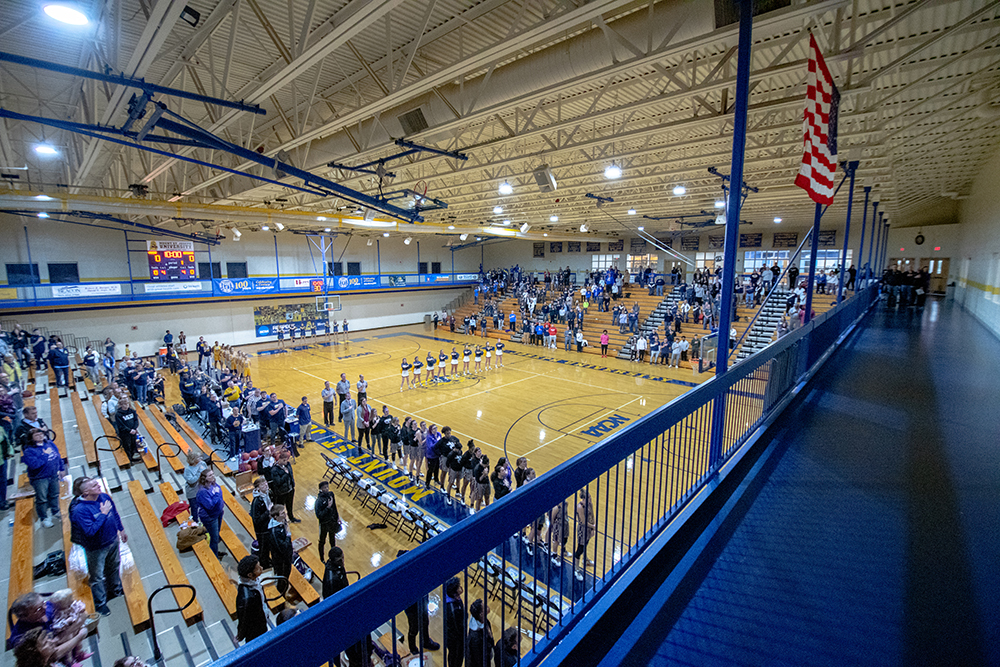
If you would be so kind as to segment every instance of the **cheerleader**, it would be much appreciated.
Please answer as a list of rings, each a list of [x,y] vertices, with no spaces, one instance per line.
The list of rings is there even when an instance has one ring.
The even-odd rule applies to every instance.
[[[475,349],[475,363],[474,372],[478,373],[481,372],[481,362],[483,354],[483,351],[481,347],[477,345]]]
[[[503,368],[503,360],[504,344],[502,341],[498,341],[496,345],[496,367]]]
[[[443,349],[439,349],[438,366],[438,372],[439,376],[443,378],[447,378],[446,366],[448,361],[448,355],[443,352]]]
[[[403,358],[401,364],[401,379],[400,392],[404,391],[404,387],[409,390],[411,388],[410,379],[410,370],[412,367],[408,362],[406,358]]]
[[[348,322],[345,318],[342,322],[342,326],[344,341],[344,343],[349,343],[348,328]]]
[[[401,425],[400,433],[402,444],[402,466],[404,471],[408,473],[412,465],[414,458],[413,448],[415,444],[414,436],[414,432],[410,417],[405,417]]]
[[[425,440],[428,433],[426,422],[421,421],[418,428],[414,434],[416,443],[414,450],[414,457],[412,469],[409,471],[414,480],[420,481],[421,473],[425,457]]]
[[[428,385],[435,380],[435,370],[436,360],[433,354],[429,352],[426,359],[427,376],[427,380]]]
[[[335,345],[339,345],[339,323],[337,320],[333,320],[332,327],[332,331],[333,341]]]
[[[415,356],[412,364],[413,370],[413,387],[422,386],[422,377],[423,362],[420,361],[419,357]]]
[[[463,375],[468,375],[470,371],[469,372],[470,355],[471,353],[469,347],[465,345],[463,352],[463,364],[464,362],[463,371]]]
[[[485,356],[486,360],[485,365],[485,370],[488,371],[491,369],[492,357],[492,353],[493,347],[488,341],[485,347]]]
[[[489,505],[491,494],[491,483],[489,477],[490,472],[489,457],[483,454],[474,468],[470,494],[470,502],[473,506],[473,512],[478,512],[483,506],[483,504]]]
[[[459,356],[460,356],[455,347],[453,347],[451,354],[451,372],[453,377],[457,376],[458,370]]]

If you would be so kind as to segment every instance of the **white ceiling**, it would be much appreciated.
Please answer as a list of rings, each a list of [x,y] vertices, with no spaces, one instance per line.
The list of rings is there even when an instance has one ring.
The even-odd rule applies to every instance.
[[[431,126],[406,138],[428,146],[467,153],[468,162],[427,153],[393,162],[385,191],[416,187],[448,203],[448,210],[424,214],[430,224],[472,228],[500,218],[563,234],[585,222],[602,236],[644,223],[647,231],[679,230],[672,218],[711,209],[722,184],[707,168],[729,173],[737,39],[736,24],[716,29],[714,0],[627,1],[623,0],[351,0],[91,0],[82,4],[94,22],[82,30],[56,23],[41,12],[39,0],[7,0],[0,24],[0,50],[93,70],[109,67],[153,82],[211,96],[258,103],[268,111],[266,117],[162,96],[168,107],[233,142],[272,155],[284,149],[292,163],[368,194],[379,192],[374,177],[325,167],[329,161],[357,165],[398,152],[391,139],[403,134],[396,116],[419,107]],[[816,36],[841,91],[840,157],[860,160],[859,183],[871,178],[894,227],[955,222],[958,201],[1000,141],[1000,109],[992,101],[999,82],[1000,0],[832,0],[796,3],[758,16],[755,23],[745,180],[760,191],[749,196],[740,217],[769,230],[776,215],[791,229],[811,224],[813,205],[793,183],[801,157],[808,31]],[[131,182],[149,185],[149,199],[330,213],[347,204],[19,120],[0,120],[0,161],[3,171],[26,165],[16,188],[126,198]],[[0,66],[0,106],[10,111],[64,120],[121,126],[130,90],[3,62]],[[182,155],[271,177],[270,171],[218,152],[187,149]],[[559,186],[555,193],[540,194],[530,172],[544,164],[551,167]],[[43,140],[58,146],[61,157],[42,160],[32,149]],[[621,180],[607,181],[602,172],[613,159],[625,170]],[[185,4],[201,13],[197,28],[178,19]],[[846,214],[846,188],[828,214],[838,221]],[[499,197],[496,186],[505,179],[516,187],[513,196]],[[615,199],[600,211],[586,192]],[[146,223],[173,225],[166,217],[150,216]],[[688,188],[683,198],[670,193],[677,183]],[[643,213],[666,220],[641,220]]]

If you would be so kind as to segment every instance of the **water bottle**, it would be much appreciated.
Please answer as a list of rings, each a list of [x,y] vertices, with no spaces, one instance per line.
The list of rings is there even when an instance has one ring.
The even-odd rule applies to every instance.
[[[143,454],[148,453],[148,449],[145,444],[144,436],[138,434],[137,439],[137,449]]]

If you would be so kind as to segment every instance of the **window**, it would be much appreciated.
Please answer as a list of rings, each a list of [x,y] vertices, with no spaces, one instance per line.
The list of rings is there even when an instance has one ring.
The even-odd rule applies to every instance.
[[[21,285],[40,284],[38,264],[6,264],[7,278],[8,285]]]
[[[749,273],[756,269],[773,266],[776,262],[782,270],[787,266],[791,251],[787,250],[771,250],[769,251],[748,251],[744,253],[744,262],[743,271]]]
[[[658,255],[653,254],[631,255],[628,255],[628,269],[629,273],[634,274],[644,270],[648,266],[653,267],[654,271],[658,269]]]
[[[79,283],[78,263],[48,263],[49,282],[55,284],[74,284]]]
[[[332,262],[328,262],[328,275],[337,276],[343,276],[343,262],[334,262],[330,261]]]
[[[247,266],[247,262],[227,262],[227,268],[226,272],[228,278],[233,279],[248,278]]]
[[[819,249],[817,252],[817,270],[827,271],[840,268],[841,262],[841,250],[831,249]],[[809,272],[809,254],[803,251],[800,263],[800,268],[803,273]],[[851,266],[853,250],[849,249],[847,255],[847,266]]]
[[[696,268],[713,268],[716,263],[716,257],[721,255],[721,251],[712,251],[708,252],[696,252]]]
[[[436,274],[440,274],[441,272],[441,263],[439,262],[432,262],[431,265],[431,273]]]
[[[592,270],[606,270],[613,267],[617,267],[618,263],[620,259],[620,255],[606,254],[608,255],[592,255]]]
[[[206,262],[198,262],[198,270],[199,278],[204,279],[212,278],[217,279],[222,279],[221,264],[217,262],[210,263]]]
[[[361,266],[360,262],[347,262],[347,275],[352,276],[356,276],[361,275]]]
[[[421,274],[427,274],[427,272],[428,266],[426,262],[420,262],[418,266],[418,273]]]

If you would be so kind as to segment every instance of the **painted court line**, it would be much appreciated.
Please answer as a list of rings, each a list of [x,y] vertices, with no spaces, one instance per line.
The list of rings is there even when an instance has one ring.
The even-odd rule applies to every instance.
[[[582,427],[585,427],[592,423],[598,422],[613,413],[642,398],[642,396],[637,396],[637,397],[613,409],[611,409],[591,420],[582,424]],[[547,446],[569,435],[573,435],[579,437],[577,433],[563,433],[563,434],[553,439],[542,444],[526,453],[525,456],[529,455],[534,452]]]

